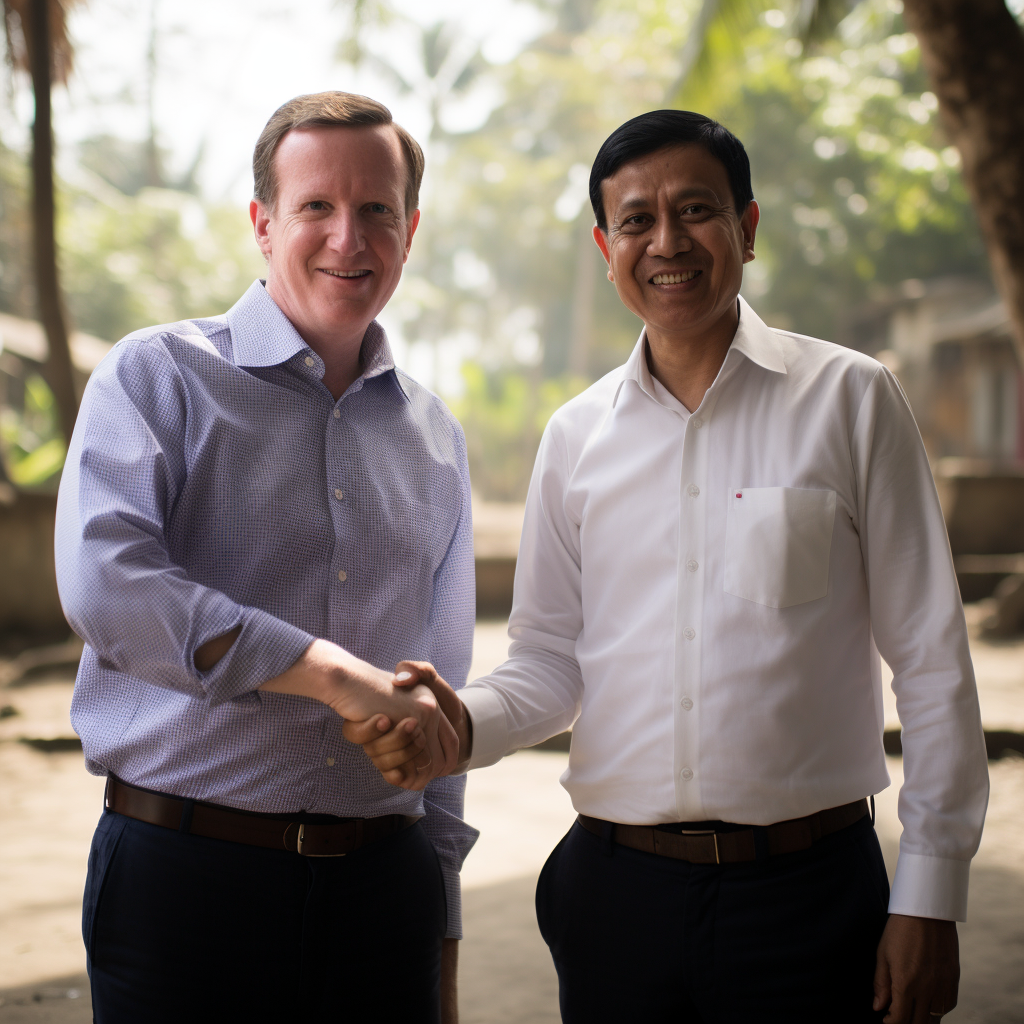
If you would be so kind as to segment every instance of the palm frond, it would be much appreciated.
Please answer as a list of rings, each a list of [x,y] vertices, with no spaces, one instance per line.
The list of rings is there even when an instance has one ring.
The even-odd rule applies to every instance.
[[[74,47],[67,28],[67,13],[82,0],[48,0],[51,60],[51,80],[65,85],[73,67]],[[3,0],[5,36],[8,62],[11,66],[26,71],[30,71],[31,31],[30,5],[37,0]]]

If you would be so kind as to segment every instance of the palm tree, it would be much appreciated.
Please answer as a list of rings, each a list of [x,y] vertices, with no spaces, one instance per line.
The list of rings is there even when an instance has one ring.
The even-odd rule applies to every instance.
[[[903,0],[903,20],[918,39],[922,58],[947,134],[960,153],[963,177],[985,239],[994,281],[1009,310],[1019,362],[1024,367],[1024,101],[1024,31],[1003,0]],[[681,57],[679,74],[669,92],[668,102],[677,101],[694,71],[713,62],[707,43],[712,33],[727,26],[737,38],[739,26],[748,26],[761,11],[778,5],[779,0],[703,0]],[[858,0],[792,0],[794,22],[805,40],[821,39],[830,34]]]
[[[65,83],[72,66],[73,48],[67,33],[66,11],[76,0],[2,0],[9,59],[13,65],[31,73],[35,103],[32,142],[33,225],[36,287],[40,319],[48,342],[47,381],[54,395],[63,433],[69,442],[77,418],[78,400],[74,382],[67,327],[58,275],[55,218],[51,85],[54,81]]]

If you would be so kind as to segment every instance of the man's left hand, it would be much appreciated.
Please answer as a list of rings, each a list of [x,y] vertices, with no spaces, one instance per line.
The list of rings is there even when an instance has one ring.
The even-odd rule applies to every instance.
[[[936,1024],[941,1016],[951,1011],[956,1005],[960,970],[956,922],[900,915],[890,915],[878,948],[874,984],[874,1011],[880,1011],[888,1007],[885,1024]]]

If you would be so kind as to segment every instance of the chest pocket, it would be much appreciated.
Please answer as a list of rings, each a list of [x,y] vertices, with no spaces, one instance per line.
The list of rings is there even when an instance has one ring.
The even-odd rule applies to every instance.
[[[734,488],[729,495],[726,531],[724,587],[726,593],[770,607],[784,608],[820,599],[828,593],[829,563],[837,494],[831,490],[771,487],[767,488]]]

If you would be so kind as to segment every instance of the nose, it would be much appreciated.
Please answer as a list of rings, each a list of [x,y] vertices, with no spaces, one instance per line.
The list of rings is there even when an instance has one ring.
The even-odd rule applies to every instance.
[[[652,230],[647,249],[647,255],[670,259],[678,254],[691,251],[693,247],[693,242],[689,235],[686,225],[674,216],[662,214],[658,218]]]
[[[365,250],[365,237],[359,211],[340,207],[331,219],[331,226],[327,245],[341,256],[353,256]]]

